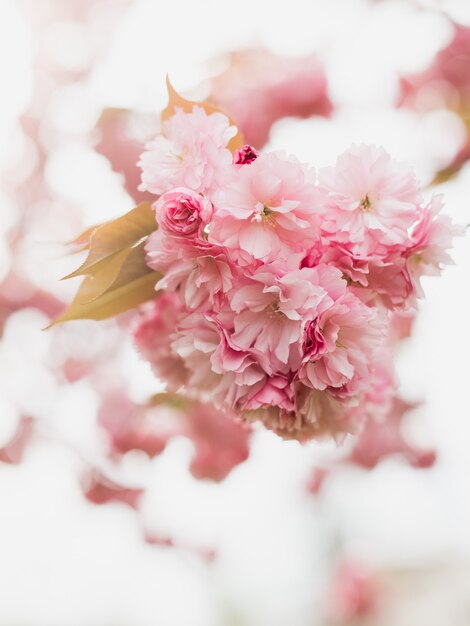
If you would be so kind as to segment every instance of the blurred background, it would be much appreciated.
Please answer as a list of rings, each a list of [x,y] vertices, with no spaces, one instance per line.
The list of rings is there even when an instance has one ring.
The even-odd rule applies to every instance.
[[[166,103],[165,77],[168,72],[176,89],[196,100],[208,98],[225,106],[255,146],[285,150],[318,167],[329,165],[353,142],[378,144],[416,169],[428,193],[445,193],[447,213],[459,224],[470,223],[470,3],[466,0],[291,0],[288,4],[254,0],[229,4],[212,0],[1,0],[0,5],[0,453],[0,626],[470,626],[470,527],[469,288],[470,250],[466,238],[458,238],[453,253],[455,265],[425,283],[426,298],[398,355],[401,400],[394,429],[360,456],[353,444],[283,442],[270,432],[221,432],[203,418],[163,409],[156,415],[141,408],[147,397],[163,388],[133,348],[122,320],[103,323],[80,321],[42,331],[70,299],[77,284],[58,281],[77,264],[62,246],[86,227],[123,214],[141,200],[135,163],[144,141],[158,130],[159,112]]]

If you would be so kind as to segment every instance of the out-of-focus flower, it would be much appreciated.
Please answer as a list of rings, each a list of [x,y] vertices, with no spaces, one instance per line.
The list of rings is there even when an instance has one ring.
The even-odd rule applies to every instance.
[[[383,421],[379,420],[369,419],[357,439],[353,449],[345,461],[368,469],[374,468],[381,461],[393,456],[398,456],[406,460],[412,467],[425,468],[432,466],[436,459],[436,451],[431,449],[422,449],[408,441],[403,430],[403,419],[408,412],[416,408],[416,404],[409,403],[397,397],[393,402],[390,410]]]
[[[113,170],[123,176],[124,187],[127,193],[138,203],[150,200],[154,197],[147,191],[138,190],[141,180],[141,172],[137,164],[139,157],[143,150],[143,143],[132,136],[129,129],[133,116],[133,112],[123,109],[108,108],[104,110],[97,124],[98,139],[94,147],[97,152],[107,158]]]
[[[0,448],[0,461],[9,464],[17,464],[22,461],[24,452],[26,447],[32,439],[34,432],[34,419],[31,417],[25,416],[19,419],[16,431],[11,440]]]
[[[414,410],[419,404],[405,401],[395,393],[392,397],[387,397],[394,388],[389,386],[389,392],[385,395],[376,397],[374,402],[364,402],[363,406],[355,408],[352,412],[357,412],[362,415],[362,426],[354,437],[352,444],[348,451],[330,464],[313,468],[308,477],[306,487],[308,492],[316,496],[321,492],[326,478],[333,474],[335,469],[347,465],[353,465],[370,471],[383,461],[392,458],[396,458],[404,461],[412,467],[419,469],[429,469],[436,463],[437,453],[434,448],[423,448],[418,444],[411,441],[404,428],[404,423],[408,413]]]
[[[469,120],[470,102],[470,27],[453,22],[454,34],[450,42],[438,52],[429,67],[419,73],[402,77],[400,83],[400,93],[398,105],[412,108],[420,112],[440,108],[446,108],[455,112],[462,120],[466,130],[466,138],[463,146],[458,150],[450,163],[435,175],[434,183],[440,183],[455,175],[470,157],[470,124]]]
[[[373,572],[361,563],[348,559],[343,559],[335,568],[331,578],[326,601],[326,616],[330,623],[336,626],[344,626],[356,624],[363,619],[372,617],[377,612],[380,593],[378,581]]]
[[[191,403],[183,416],[184,424],[183,431],[191,440],[195,447],[195,453],[190,465],[190,471],[195,478],[221,481],[236,467],[245,461],[249,455],[250,428],[232,416],[224,414],[209,404]]]
[[[313,55],[301,58],[291,58],[278,56],[263,48],[253,48],[234,52],[230,55],[230,64],[225,71],[213,79],[211,92],[208,99],[219,105],[231,115],[249,143],[260,149],[267,142],[272,125],[278,120],[287,117],[309,117],[315,115],[328,116],[333,108],[328,95],[326,78],[320,63]]]
[[[134,509],[138,508],[141,497],[144,493],[143,489],[124,486],[108,478],[100,471],[96,469],[89,469],[82,475],[82,488],[84,496],[93,504],[100,505],[107,504],[113,502],[119,502],[127,505]]]
[[[105,432],[108,438],[109,451],[112,456],[121,455],[133,450],[143,451],[151,458],[161,453],[165,448],[168,440],[174,432],[163,420],[158,420],[158,416],[152,416],[151,411],[131,401],[126,394],[115,389],[107,393],[103,399],[98,414],[97,423]]]
[[[2,333],[4,325],[10,315],[17,311],[27,308],[33,308],[43,312],[49,320],[58,315],[64,306],[63,302],[58,298],[52,294],[36,286],[29,280],[21,276],[15,271],[11,271],[0,283],[0,337]]]
[[[153,403],[143,405],[134,403],[123,393],[115,390],[104,397],[98,414],[98,424],[105,431],[108,441],[108,456],[115,461],[122,455],[131,451],[143,451],[151,458],[161,453],[173,437],[187,437],[195,447],[189,470],[196,479],[208,479],[218,482],[226,478],[230,471],[247,459],[249,455],[249,444],[251,433],[249,426],[208,404],[164,394]]]
[[[400,103],[420,109],[428,109],[443,105],[454,110],[462,110],[470,106],[470,27],[457,23],[453,23],[454,34],[450,42],[438,52],[429,67],[418,74],[405,76],[401,80],[401,88]]]

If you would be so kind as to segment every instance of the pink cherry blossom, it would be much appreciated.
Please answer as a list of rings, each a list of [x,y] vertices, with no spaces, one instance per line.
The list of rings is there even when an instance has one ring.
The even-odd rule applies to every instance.
[[[235,262],[247,263],[246,258],[269,262],[280,258],[287,258],[294,252],[306,251],[318,235],[317,221],[318,199],[313,170],[299,163],[295,158],[286,156],[282,153],[267,153],[259,157],[248,167],[242,167],[236,173],[231,183],[219,189],[214,195],[215,212],[209,231],[209,241],[225,246]],[[302,237],[298,236],[302,229]]]
[[[165,274],[156,286],[156,290],[179,290],[180,297],[185,306],[192,309],[216,307],[223,293],[228,292],[232,286],[234,269],[231,265],[223,248],[209,243],[204,238],[195,237],[184,240],[176,236],[171,236],[160,230],[152,234],[146,242],[147,263],[151,268]]]
[[[324,204],[324,219],[322,229],[326,237],[333,241],[350,244],[353,252],[365,256],[372,254],[379,255],[386,254],[392,246],[406,242],[408,238],[408,231],[417,219],[418,209],[422,201],[418,183],[412,170],[404,164],[394,161],[381,147],[361,145],[354,146],[338,157],[335,167],[326,168],[320,171],[320,188],[325,195]]]
[[[454,224],[448,216],[441,214],[443,203],[442,195],[434,195],[430,203],[422,211],[418,222],[414,227],[411,237],[411,244],[407,249],[405,255],[407,257],[408,267],[416,285],[422,275],[439,275],[445,265],[453,264],[453,260],[448,251],[452,246],[454,237],[463,235],[465,231],[462,227]],[[417,286],[418,294],[422,293],[421,289]]]
[[[135,334],[138,347],[171,389],[194,401],[213,401],[217,410],[229,411],[248,421],[259,421],[284,438],[304,440],[330,435],[338,440],[348,433],[356,433],[373,419],[385,420],[397,391],[393,365],[395,344],[403,332],[394,312],[414,305],[421,292],[419,280],[423,273],[434,273],[451,260],[446,251],[458,229],[439,215],[440,200],[435,198],[426,206],[412,170],[394,161],[383,149],[372,146],[354,146],[339,158],[335,167],[321,171],[319,184],[312,169],[281,153],[259,154],[248,144],[236,152],[223,177],[212,178],[208,188],[195,182],[169,189],[154,205],[159,229],[148,237],[145,246],[148,265],[162,275],[155,288],[166,293],[142,309]],[[179,111],[168,121],[176,124],[163,131],[167,142],[172,128],[192,144],[186,150],[205,170],[208,151],[199,152],[201,136],[193,132],[197,122],[183,120],[196,114]],[[208,140],[211,131],[204,127],[201,133]]]
[[[452,246],[454,238],[464,234],[464,229],[451,221],[449,217],[441,214],[442,202],[442,197],[438,195],[432,198],[430,203],[419,209],[418,218],[406,243],[391,249],[389,255],[380,262],[369,265],[369,272],[367,280],[369,291],[377,295],[385,305],[391,308],[416,307],[418,298],[422,298],[424,294],[420,282],[422,275],[439,275],[445,266],[453,263],[449,250]]]
[[[189,237],[197,234],[210,221],[212,214],[212,205],[207,199],[200,195],[195,193],[189,189],[180,188],[173,190],[162,195],[154,205],[157,221],[160,228],[173,235],[185,237]]]
[[[269,272],[268,267],[252,276],[248,284],[234,290],[231,297],[231,308],[238,313],[234,321],[235,332],[232,337],[233,342],[242,349],[253,348],[260,353],[275,357],[282,364],[287,364],[294,355],[290,355],[290,346],[299,342],[304,325],[304,320],[310,318],[328,295],[318,282],[319,271],[316,269],[304,268],[292,271],[279,278]],[[340,274],[333,268],[324,267],[325,273],[335,276],[341,282]]]
[[[219,184],[225,168],[232,164],[232,156],[226,145],[237,132],[235,127],[231,125],[228,117],[218,112],[207,114],[203,108],[195,105],[191,113],[187,113],[177,108],[176,113],[162,124],[162,133],[146,145],[146,149],[141,156],[138,164],[142,170],[142,183],[139,189],[159,195],[174,188],[185,187],[197,192],[207,193]]]
[[[305,385],[318,390],[328,390],[339,397],[346,397],[364,390],[368,385],[372,370],[374,355],[386,336],[386,319],[351,293],[344,286],[341,293],[329,293],[317,315],[306,323],[302,345],[302,364],[299,370],[299,377]]]
[[[289,376],[281,375],[276,375],[265,379],[262,385],[257,386],[254,393],[249,396],[244,404],[244,411],[253,411],[259,409],[265,410],[272,407],[276,407],[285,412],[291,412],[295,410],[295,388]]]
[[[297,382],[295,389],[295,410],[288,410],[274,406],[253,417],[262,420],[266,427],[271,429],[284,439],[293,439],[303,442],[314,438],[318,439],[332,437],[340,442],[344,437],[345,433],[354,432],[357,428],[357,424],[350,414],[347,404],[336,399],[330,394],[311,389]]]
[[[138,317],[134,324],[134,341],[139,351],[145,359],[149,361],[156,376],[166,381],[170,389],[177,389],[188,379],[188,372],[183,361],[171,348],[171,343],[176,324],[181,314],[181,306],[177,295],[169,291],[151,302],[141,307]]]
[[[236,346],[231,340],[229,331],[233,326],[233,314],[216,317],[200,313],[193,313],[184,318],[179,325],[172,346],[175,351],[184,360],[186,367],[192,372],[187,386],[197,390],[210,391],[214,400],[218,405],[236,409],[243,405],[247,395],[254,392],[254,385],[262,384],[266,378],[265,371],[253,354]],[[264,357],[264,365],[268,368],[268,359]]]

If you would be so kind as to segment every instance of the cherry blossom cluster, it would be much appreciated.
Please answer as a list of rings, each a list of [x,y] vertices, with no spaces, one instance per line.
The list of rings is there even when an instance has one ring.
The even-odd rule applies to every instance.
[[[422,293],[420,280],[423,275],[436,274],[451,260],[447,251],[459,229],[441,212],[442,199],[439,195],[426,202],[413,171],[376,146],[354,145],[337,159],[336,165],[319,171],[282,152],[259,152],[247,144],[232,154],[228,146],[238,130],[222,112],[211,113],[196,105],[188,112],[178,108],[162,125],[162,133],[149,143],[139,162],[142,172],[141,190],[157,195],[153,206],[158,227],[146,242],[147,264],[163,275],[155,287],[162,294],[142,309],[135,334],[138,347],[170,389],[204,400],[208,399],[250,421],[259,420],[282,436],[302,440],[322,435],[354,431],[369,413],[392,402],[396,384],[393,367],[394,330],[391,321],[398,312],[415,306]]]

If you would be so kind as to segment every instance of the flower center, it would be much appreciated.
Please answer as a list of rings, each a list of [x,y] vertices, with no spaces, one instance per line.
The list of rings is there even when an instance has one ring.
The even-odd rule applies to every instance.
[[[372,210],[372,204],[369,198],[368,194],[366,194],[362,199],[360,202],[359,207],[363,212],[367,212]]]
[[[277,301],[273,301],[266,310],[267,316],[271,318],[275,318],[278,317],[283,316],[283,314],[279,307],[279,302]]]
[[[255,208],[255,212],[251,220],[260,223],[262,222],[270,226],[275,226],[275,213],[270,207],[265,204],[258,202]]]

